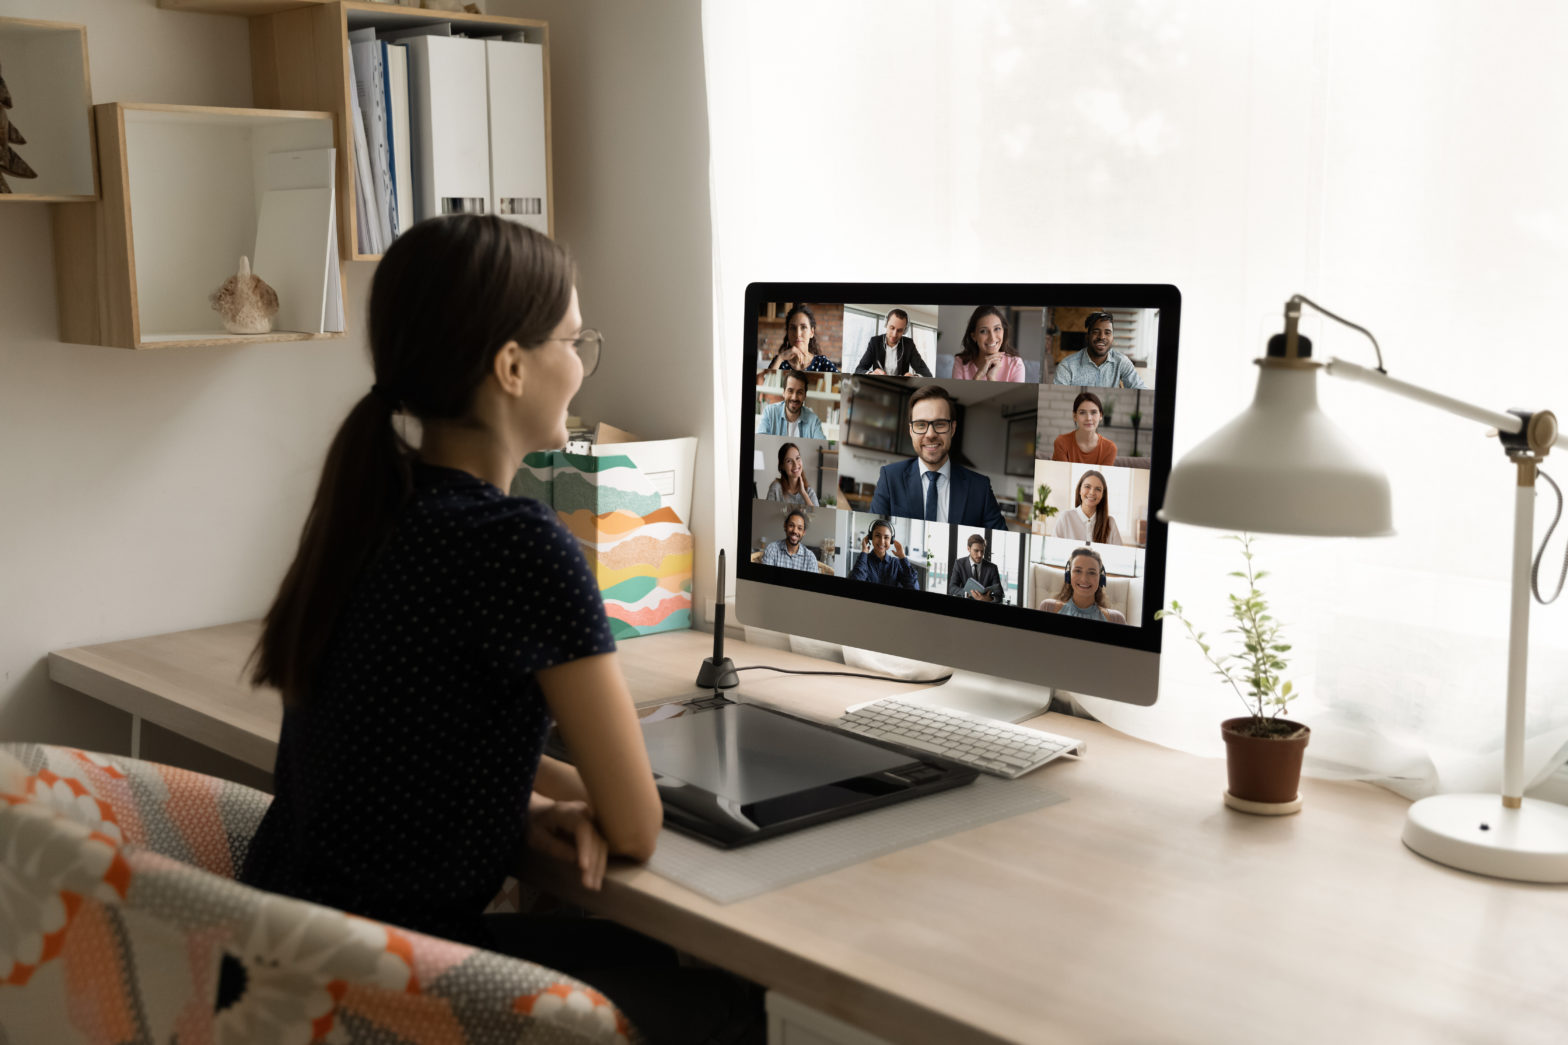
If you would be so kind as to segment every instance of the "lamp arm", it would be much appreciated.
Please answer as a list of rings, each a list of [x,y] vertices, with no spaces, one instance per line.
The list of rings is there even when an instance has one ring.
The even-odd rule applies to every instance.
[[[1326,372],[1335,377],[1362,382],[1408,399],[1423,403],[1511,434],[1517,434],[1523,430],[1523,421],[1517,415],[1489,410],[1421,387],[1389,376],[1385,373],[1334,357],[1325,366]],[[1568,446],[1563,437],[1558,436],[1557,445]]]

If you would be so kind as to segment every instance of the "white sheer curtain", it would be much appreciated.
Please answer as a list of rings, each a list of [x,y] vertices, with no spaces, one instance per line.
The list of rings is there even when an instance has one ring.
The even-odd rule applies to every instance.
[[[1390,374],[1492,407],[1568,408],[1561,298],[1568,272],[1568,7],[1549,0],[1477,5],[1331,0],[1293,4],[1140,2],[707,2],[703,12],[712,160],[718,432],[734,431],[744,284],[757,279],[1172,282],[1184,293],[1175,451],[1186,451],[1251,399],[1256,357],[1291,292],[1303,292],[1378,333]],[[1513,470],[1477,426],[1363,388],[1323,379],[1323,406],[1389,469],[1400,536],[1376,541],[1260,539],[1267,591],[1295,646],[1289,675],[1304,694],[1292,713],[1315,728],[1308,772],[1375,778],[1409,795],[1494,785],[1500,776]],[[1128,733],[1202,753],[1219,753],[1217,721],[1240,711],[1172,621],[1166,632],[1160,703],[1148,710],[1094,700],[1095,714]],[[1532,612],[1529,772],[1550,771],[1568,739],[1568,598]],[[1167,589],[1215,634],[1221,630],[1233,546],[1208,530],[1172,527]],[[1371,347],[1343,327],[1309,325],[1319,353],[1368,362]],[[1552,516],[1543,486],[1537,536]],[[720,454],[720,484],[740,472]],[[1568,468],[1551,456],[1545,466],[1562,483]],[[735,498],[721,486],[716,503],[727,513]]]

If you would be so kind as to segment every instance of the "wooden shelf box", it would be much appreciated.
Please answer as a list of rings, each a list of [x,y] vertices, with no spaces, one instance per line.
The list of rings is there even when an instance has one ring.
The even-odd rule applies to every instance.
[[[236,268],[240,257],[254,252],[261,187],[255,171],[269,152],[332,147],[333,119],[328,113],[145,104],[111,103],[95,107],[94,113],[102,160],[103,196],[100,202],[57,205],[54,222],[61,341],[135,349],[177,345],[212,345],[336,338],[343,334],[281,331],[258,335],[228,334],[208,297]]]
[[[98,194],[91,114],[91,99],[85,26],[65,23],[0,18],[0,71],[15,102],[8,114],[27,142],[13,147],[37,174],[36,179],[5,175],[12,192],[0,194],[0,201],[45,202],[93,200]]]
[[[445,23],[469,35],[521,34],[526,42],[543,46],[546,213],[548,228],[553,235],[553,171],[551,141],[548,23],[540,20],[417,9],[362,2],[291,2],[290,9],[278,10],[279,4],[244,0],[161,0],[161,6],[189,10],[236,13],[260,10],[271,12],[252,15],[250,23],[253,101],[258,106],[331,112],[337,124],[339,246],[345,260],[377,260],[381,255],[358,251],[355,178],[353,165],[352,102],[353,80],[347,33],[360,28],[401,29]]]

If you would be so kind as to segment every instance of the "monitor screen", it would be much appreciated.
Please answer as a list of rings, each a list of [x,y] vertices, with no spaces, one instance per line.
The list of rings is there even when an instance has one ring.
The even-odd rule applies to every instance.
[[[741,458],[736,611],[745,623],[1085,693],[1149,704],[1155,699],[1161,631],[1152,617],[1163,601],[1166,528],[1155,516],[1169,471],[1180,294],[1168,285],[758,283],[748,287],[742,371]]]

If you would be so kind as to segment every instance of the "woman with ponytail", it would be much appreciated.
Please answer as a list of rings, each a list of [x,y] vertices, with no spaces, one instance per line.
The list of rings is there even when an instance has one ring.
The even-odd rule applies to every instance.
[[[573,862],[586,888],[599,889],[608,856],[647,860],[661,826],[662,809],[596,582],[573,538],[548,505],[506,494],[525,454],[564,445],[567,404],[597,360],[601,336],[582,327],[571,261],[562,246],[525,227],[493,216],[460,215],[419,222],[394,242],[378,265],[371,291],[368,330],[375,382],[351,409],[330,447],[297,552],[268,614],[254,660],[253,682],[280,689],[286,706],[275,771],[276,797],[254,838],[240,878],[248,884],[545,964],[599,986],[657,1041],[666,1003],[636,1011],[654,987],[682,1000],[677,1019],[732,1019],[715,1001],[741,993],[705,980],[697,1003],[684,988],[698,971],[676,967],[673,952],[616,926],[580,918],[565,926],[481,914],[523,853]],[[629,979],[599,972],[634,951],[655,962]],[[573,758],[572,766],[541,754],[552,718]],[[417,421],[418,447],[403,441],[395,415]]]

